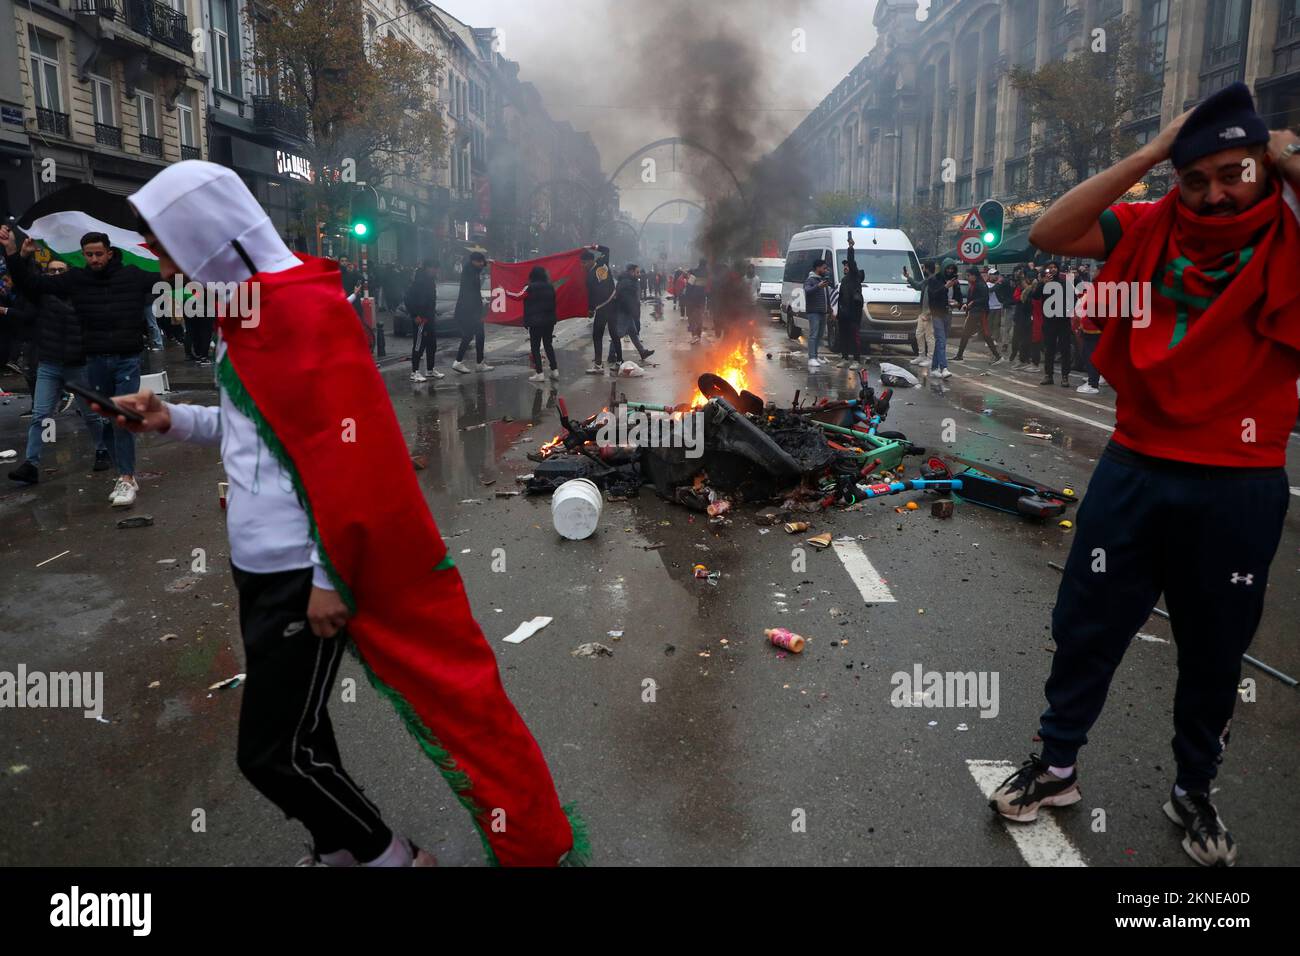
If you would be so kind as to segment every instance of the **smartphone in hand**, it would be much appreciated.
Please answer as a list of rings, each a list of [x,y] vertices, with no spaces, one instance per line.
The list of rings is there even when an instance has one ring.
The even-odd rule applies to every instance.
[[[144,417],[134,411],[118,405],[110,398],[90,389],[71,381],[65,381],[64,387],[88,402],[99,406],[106,413],[115,417],[120,415],[131,422],[139,424],[144,422]]]

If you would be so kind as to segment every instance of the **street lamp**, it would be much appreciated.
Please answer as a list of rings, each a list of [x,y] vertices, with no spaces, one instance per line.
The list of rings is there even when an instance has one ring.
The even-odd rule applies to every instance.
[[[894,221],[896,229],[901,228],[901,175],[902,141],[901,131],[897,129],[893,132],[884,134],[884,139],[897,139],[895,175],[893,184],[895,203],[895,214]]]

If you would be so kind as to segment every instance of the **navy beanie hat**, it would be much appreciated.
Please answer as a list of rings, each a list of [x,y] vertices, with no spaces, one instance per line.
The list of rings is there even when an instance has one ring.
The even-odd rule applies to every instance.
[[[1251,91],[1244,83],[1236,82],[1217,92],[1201,103],[1185,121],[1171,147],[1170,159],[1175,169],[1180,169],[1206,156],[1226,149],[1268,143],[1270,136],[1267,125],[1256,111]]]

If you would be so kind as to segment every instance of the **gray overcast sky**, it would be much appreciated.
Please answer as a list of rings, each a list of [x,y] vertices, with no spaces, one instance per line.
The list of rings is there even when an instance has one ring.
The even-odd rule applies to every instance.
[[[640,145],[677,134],[671,115],[658,108],[669,97],[657,96],[648,79],[637,79],[635,62],[673,39],[673,31],[664,22],[664,11],[677,4],[647,0],[437,0],[439,6],[474,27],[496,27],[503,35],[504,54],[520,64],[522,78],[537,85],[551,114],[593,134],[607,172]],[[689,8],[707,26],[725,24],[731,35],[740,35],[758,52],[762,67],[760,78],[762,113],[754,119],[753,130],[766,149],[777,144],[861,59],[876,41],[871,22],[876,0],[693,0]],[[639,197],[640,185],[634,175],[620,177],[625,209],[633,212],[684,186],[667,182]],[[806,52],[796,53],[791,46],[795,28],[806,32]]]

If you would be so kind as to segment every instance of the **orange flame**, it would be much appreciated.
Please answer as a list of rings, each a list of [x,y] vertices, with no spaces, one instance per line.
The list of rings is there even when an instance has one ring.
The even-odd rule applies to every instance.
[[[723,359],[721,368],[716,369],[715,374],[727,381],[738,393],[749,388],[750,382],[747,370],[750,363],[750,357],[749,350],[743,344],[735,346],[733,351]],[[707,404],[707,398],[697,390],[691,408],[697,408]]]

